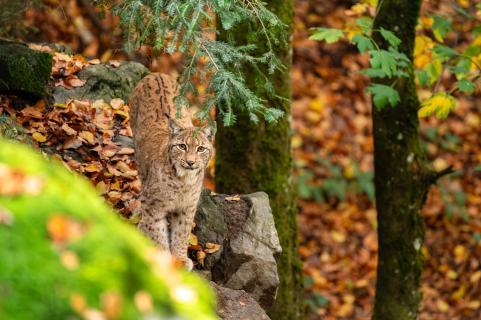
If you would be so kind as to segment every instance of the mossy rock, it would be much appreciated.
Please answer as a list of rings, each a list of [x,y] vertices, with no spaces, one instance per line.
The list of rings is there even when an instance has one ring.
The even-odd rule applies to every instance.
[[[53,97],[56,103],[65,103],[68,99],[85,100],[97,100],[102,99],[108,103],[115,98],[120,98],[127,101],[131,93],[139,81],[149,73],[149,69],[137,62],[130,61],[122,62],[117,68],[107,64],[92,65],[85,67],[79,72],[78,77],[87,82],[82,86],[68,89],[60,86],[53,88]]]
[[[107,207],[85,179],[70,172],[57,163],[40,155],[21,144],[0,139],[0,244],[0,319],[174,319],[187,319],[206,320],[215,319],[215,298],[207,283],[194,274],[180,269],[171,262],[169,255],[160,253],[131,225],[123,221]]]
[[[52,56],[48,53],[29,49],[27,46],[20,43],[16,43],[1,41],[0,44],[0,92],[17,94],[29,99],[35,99],[47,95],[47,86],[50,76],[52,68]]]

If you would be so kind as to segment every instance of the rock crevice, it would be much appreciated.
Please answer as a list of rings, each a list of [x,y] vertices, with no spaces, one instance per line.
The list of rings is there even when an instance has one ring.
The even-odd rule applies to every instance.
[[[205,260],[203,274],[207,274],[210,279],[217,284],[214,286],[219,296],[219,304],[226,303],[222,294],[234,295],[230,290],[238,291],[251,297],[250,304],[254,301],[263,309],[267,309],[273,305],[276,296],[279,280],[277,269],[276,258],[281,252],[280,246],[267,194],[262,192],[236,197],[214,194],[207,190],[202,193],[196,218],[196,227],[194,231],[203,247],[207,242],[222,244],[221,249],[213,254],[207,256]],[[267,315],[263,317],[250,317],[246,319],[268,319]],[[229,306],[236,305],[233,301]],[[223,288],[227,290],[219,290],[218,287]],[[240,319],[226,317],[225,319]],[[219,312],[220,317],[223,313]]]

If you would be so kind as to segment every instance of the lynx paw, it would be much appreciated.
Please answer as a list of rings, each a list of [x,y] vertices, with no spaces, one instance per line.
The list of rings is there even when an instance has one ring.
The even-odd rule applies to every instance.
[[[189,271],[192,271],[194,266],[193,261],[190,259],[188,257],[184,263],[185,268]]]

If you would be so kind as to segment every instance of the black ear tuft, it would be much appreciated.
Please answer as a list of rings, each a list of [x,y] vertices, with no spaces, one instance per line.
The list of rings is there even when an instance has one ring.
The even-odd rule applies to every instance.
[[[172,136],[177,135],[182,129],[182,127],[178,125],[178,123],[176,121],[169,118],[169,125],[170,131]]]

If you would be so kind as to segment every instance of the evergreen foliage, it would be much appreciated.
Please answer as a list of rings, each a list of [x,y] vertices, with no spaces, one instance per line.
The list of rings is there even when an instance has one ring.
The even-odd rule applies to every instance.
[[[274,106],[268,106],[266,100],[260,97],[272,97],[276,94],[269,75],[263,74],[260,67],[268,66],[268,73],[282,72],[284,68],[273,52],[273,46],[281,45],[287,41],[284,35],[286,26],[258,0],[122,0],[115,2],[108,0],[92,0],[98,5],[105,6],[111,4],[113,12],[120,17],[121,24],[125,30],[127,49],[131,51],[145,44],[152,46],[155,50],[169,53],[182,52],[185,57],[185,65],[180,77],[180,92],[176,100],[178,107],[189,104],[188,95],[200,96],[192,82],[193,76],[198,77],[208,85],[197,116],[202,120],[207,118],[212,107],[217,106],[217,111],[223,118],[225,127],[235,123],[235,114],[244,111],[248,111],[251,121],[258,123],[260,115],[268,122],[274,122],[284,113]],[[261,55],[252,55],[260,50],[253,45],[233,46],[234,41],[216,41],[213,37],[215,33],[215,18],[223,30],[229,30],[240,24],[255,21],[256,28],[249,31],[249,37],[264,38],[267,46]],[[262,76],[254,88],[249,87],[243,77],[243,70],[247,67],[254,67]],[[258,87],[263,88],[264,94],[258,94]],[[203,68],[198,67],[205,62]]]

